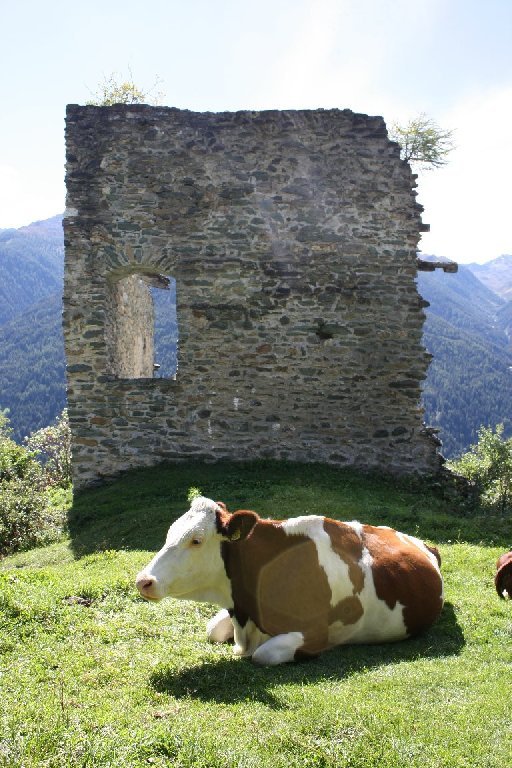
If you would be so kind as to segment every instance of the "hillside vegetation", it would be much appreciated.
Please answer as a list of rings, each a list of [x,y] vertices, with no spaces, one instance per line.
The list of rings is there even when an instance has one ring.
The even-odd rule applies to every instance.
[[[56,216],[50,219],[17,229],[0,230],[0,326],[14,318],[49,294],[62,291],[64,248],[61,216]]]
[[[8,408],[14,436],[20,443],[27,434],[51,423],[65,406],[64,352],[62,330],[62,299],[64,248],[61,215],[14,230],[0,231],[0,410]]]
[[[61,292],[57,292],[46,297],[26,310],[21,317],[17,316],[0,327],[0,409],[9,409],[9,415],[15,438],[19,443],[30,433],[51,423],[66,405],[65,378],[65,361],[61,314],[62,310]]]
[[[461,266],[456,274],[446,274],[440,271],[418,274],[418,288],[422,296],[429,301],[424,329],[424,344],[433,357],[423,389],[423,399],[426,423],[439,428],[443,446],[442,451],[445,456],[451,457],[464,451],[476,441],[479,427],[504,423],[506,436],[512,435],[512,358],[505,322],[510,305],[483,285],[467,267]]]
[[[205,465],[190,463],[130,473],[112,484],[79,494],[70,512],[69,537],[54,545],[5,558],[0,564],[0,767],[5,768],[132,768],[177,766],[195,768],[473,768],[504,768],[512,751],[509,702],[504,686],[510,674],[512,630],[510,604],[497,598],[493,584],[495,559],[512,540],[511,518],[463,516],[454,501],[426,486],[413,486],[320,466],[259,463]],[[339,647],[312,661],[265,669],[233,657],[230,646],[212,646],[205,641],[205,624],[214,607],[169,599],[157,604],[143,603],[134,589],[134,576],[163,543],[168,524],[185,510],[188,487],[197,485],[206,495],[225,501],[230,509],[253,508],[263,516],[286,517],[310,512],[395,526],[440,546],[447,601],[440,621],[421,637],[392,645]]]

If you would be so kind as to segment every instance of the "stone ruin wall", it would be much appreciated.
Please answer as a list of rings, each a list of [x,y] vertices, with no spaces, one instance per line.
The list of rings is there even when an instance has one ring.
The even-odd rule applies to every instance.
[[[383,119],[339,110],[200,113],[150,106],[70,107],[67,112],[67,190],[64,325],[75,488],[81,488],[130,468],[193,458],[208,460],[264,457],[331,464],[394,473],[436,474],[442,463],[433,434],[423,426],[420,389],[430,358],[422,346],[423,302],[416,289],[416,251],[422,224],[409,165],[400,160],[398,146],[389,141]],[[152,302],[147,283],[161,275],[176,278],[179,337],[177,377],[153,378]]]

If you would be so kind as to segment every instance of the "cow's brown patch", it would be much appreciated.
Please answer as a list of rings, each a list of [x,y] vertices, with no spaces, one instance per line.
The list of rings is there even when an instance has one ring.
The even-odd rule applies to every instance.
[[[361,539],[353,527],[345,523],[335,521],[326,517],[324,520],[324,529],[330,538],[333,551],[348,565],[349,576],[353,586],[353,594],[359,594],[363,590],[364,584],[364,573],[360,563],[362,557],[363,547]]]
[[[339,621],[346,625],[354,624],[363,616],[363,607],[359,598],[354,595],[345,598],[330,610],[329,615],[329,624]]]
[[[243,626],[250,617],[261,631],[273,636],[293,631],[303,632],[305,640],[302,650],[307,654],[315,654],[328,647],[328,627],[331,592],[325,573],[319,564],[316,547],[312,539],[303,535],[287,535],[278,522],[259,520],[247,538],[223,542],[222,551],[228,576],[232,585],[235,618]]]
[[[395,530],[370,526],[363,526],[363,540],[373,559],[372,572],[377,596],[386,603],[392,611],[399,602],[403,607],[403,617],[408,634],[413,635],[430,626],[438,617],[442,608],[442,581],[440,575],[431,562],[428,555],[406,537],[401,538]]]

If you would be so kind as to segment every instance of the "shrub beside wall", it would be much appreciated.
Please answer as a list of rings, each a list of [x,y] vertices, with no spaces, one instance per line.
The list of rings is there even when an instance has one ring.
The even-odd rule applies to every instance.
[[[60,445],[65,447],[70,442],[66,435],[66,419],[64,414],[60,417],[56,426],[46,428],[36,433],[28,439],[28,446],[20,446],[12,440],[8,419],[5,412],[0,412],[0,556],[47,543],[59,537],[64,529],[66,509],[65,500],[60,493],[59,503],[55,503],[55,486],[65,487],[66,483],[66,468],[70,460],[63,455],[58,462],[54,454],[60,452],[54,450],[52,454],[43,456],[43,461],[38,460],[42,453],[40,445],[44,445],[46,433],[60,436]]]

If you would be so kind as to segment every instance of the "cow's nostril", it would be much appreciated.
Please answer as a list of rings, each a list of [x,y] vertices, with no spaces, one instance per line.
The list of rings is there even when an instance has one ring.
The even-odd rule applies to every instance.
[[[156,578],[153,576],[143,576],[141,577],[137,577],[136,581],[136,585],[141,593],[151,588],[156,581]]]

